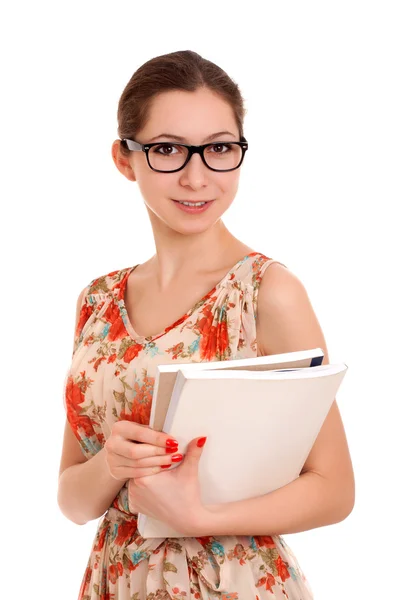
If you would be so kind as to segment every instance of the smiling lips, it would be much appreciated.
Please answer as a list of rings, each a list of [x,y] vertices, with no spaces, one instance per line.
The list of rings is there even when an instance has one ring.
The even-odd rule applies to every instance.
[[[208,208],[214,202],[213,200],[199,201],[184,201],[172,200],[179,205],[179,209],[187,213],[192,214],[197,214],[205,212]]]

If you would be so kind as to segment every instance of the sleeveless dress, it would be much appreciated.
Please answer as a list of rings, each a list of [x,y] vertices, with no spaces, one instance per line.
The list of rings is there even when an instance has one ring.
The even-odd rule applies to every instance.
[[[124,419],[148,425],[157,364],[230,360],[257,356],[256,327],[256,308],[258,288],[264,272],[274,260],[257,251],[245,256],[224,276],[222,280],[178,320],[157,335],[145,337],[137,335],[128,317],[124,300],[124,292],[128,276],[136,266],[114,271],[92,280],[86,289],[76,330],[72,361],[65,378],[63,399],[68,421],[87,459],[92,458],[103,446],[115,421]],[[282,537],[277,535],[159,538],[143,539],[137,530],[137,513],[130,512],[128,504],[128,487],[125,483],[99,522],[77,600],[181,600],[208,599],[231,600],[311,600],[313,596],[310,586],[293,553]]]

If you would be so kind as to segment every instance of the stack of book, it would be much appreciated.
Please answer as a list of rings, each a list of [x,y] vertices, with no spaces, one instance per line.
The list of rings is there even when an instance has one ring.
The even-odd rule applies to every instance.
[[[156,430],[167,433],[179,442],[179,452],[185,454],[187,446],[194,437],[208,436],[199,463],[199,482],[203,504],[214,504],[242,500],[266,494],[293,481],[298,477],[333,402],[348,367],[344,363],[322,365],[324,354],[320,348],[310,350],[226,361],[158,365],[149,425]],[[166,523],[139,513],[138,528],[142,537],[183,537],[182,533],[176,531]],[[174,463],[170,468],[180,468]]]

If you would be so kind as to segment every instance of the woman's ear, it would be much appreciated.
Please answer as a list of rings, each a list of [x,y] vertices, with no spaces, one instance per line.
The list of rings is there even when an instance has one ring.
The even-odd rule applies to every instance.
[[[112,145],[112,157],[115,164],[117,168],[128,180],[132,181],[136,181],[136,178],[128,157],[122,154],[120,146],[122,140],[115,140]]]

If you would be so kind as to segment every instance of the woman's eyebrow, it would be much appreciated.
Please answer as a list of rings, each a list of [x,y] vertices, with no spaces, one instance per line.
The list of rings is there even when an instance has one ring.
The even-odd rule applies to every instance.
[[[186,138],[176,135],[168,133],[163,133],[154,137],[149,140],[149,143],[161,137],[165,138],[169,138],[185,143],[187,142]],[[211,141],[217,137],[221,136],[226,134],[231,136],[236,137],[234,134],[228,131],[222,131],[212,134],[203,140],[203,142]]]

